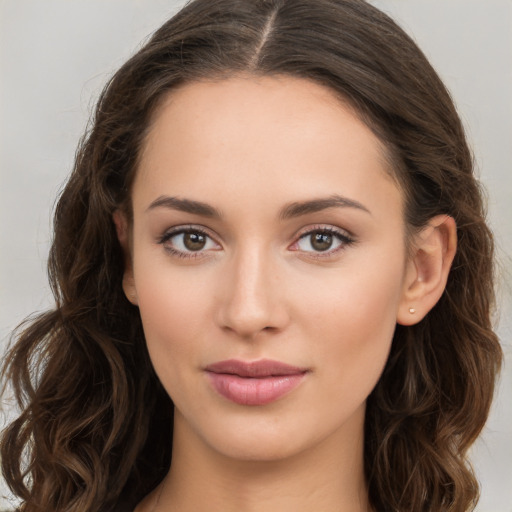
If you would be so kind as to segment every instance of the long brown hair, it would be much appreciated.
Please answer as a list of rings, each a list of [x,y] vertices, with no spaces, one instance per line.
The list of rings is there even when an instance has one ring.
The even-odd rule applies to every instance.
[[[56,207],[49,272],[56,308],[29,320],[18,329],[4,367],[4,379],[12,384],[22,414],[4,430],[1,449],[3,474],[14,493],[23,500],[22,511],[107,511],[123,503],[136,503],[164,477],[171,460],[172,404],[153,371],[146,348],[138,310],[127,301],[122,290],[123,258],[111,217],[118,207],[130,214],[130,189],[152,114],[169,91],[188,82],[247,73],[301,77],[322,84],[350,103],[386,146],[395,176],[406,198],[405,220],[410,231],[423,226],[435,215],[448,214],[457,221],[458,249],[444,295],[423,321],[411,327],[397,326],[387,367],[368,400],[365,430],[365,468],[371,505],[378,511],[471,511],[478,497],[478,485],[466,458],[468,448],[481,431],[488,414],[502,354],[489,317],[493,306],[493,245],[463,128],[448,92],[420,50],[390,18],[362,0],[193,0],[168,22],[110,79],[99,100],[91,128],[79,145],[74,169]]]

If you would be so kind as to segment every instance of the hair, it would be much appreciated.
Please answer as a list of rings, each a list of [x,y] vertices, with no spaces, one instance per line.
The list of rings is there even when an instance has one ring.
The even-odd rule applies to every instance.
[[[16,332],[3,370],[4,380],[12,385],[21,413],[3,432],[1,451],[3,473],[10,488],[22,501],[22,512],[111,510],[123,503],[135,503],[156,486],[166,474],[171,460],[172,402],[155,376],[147,351],[138,309],[130,304],[122,292],[123,256],[112,219],[114,210],[131,211],[130,190],[153,115],[171,90],[195,81],[227,78],[238,74],[299,77],[325,86],[354,108],[364,122],[384,143],[394,175],[405,196],[405,222],[410,231],[418,230],[437,214],[451,215],[457,223],[458,248],[444,294],[427,316],[415,326],[397,326],[386,368],[367,402],[364,462],[370,503],[377,511],[472,511],[478,499],[478,486],[466,453],[486,422],[501,361],[501,348],[492,327],[494,262],[492,236],[486,224],[481,190],[473,171],[473,158],[450,95],[416,44],[389,17],[362,0],[193,0],[152,35],[146,44],[115,73],[100,96],[92,124],[78,147],[74,169],[57,203],[54,220],[54,238],[49,259],[49,276],[56,304],[54,309],[27,320]]]

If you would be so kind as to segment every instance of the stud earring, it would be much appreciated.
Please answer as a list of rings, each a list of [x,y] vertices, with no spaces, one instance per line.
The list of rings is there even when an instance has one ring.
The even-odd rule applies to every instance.
[[[415,309],[411,307],[410,309],[409,307],[409,312],[410,314],[414,314],[416,311]]]

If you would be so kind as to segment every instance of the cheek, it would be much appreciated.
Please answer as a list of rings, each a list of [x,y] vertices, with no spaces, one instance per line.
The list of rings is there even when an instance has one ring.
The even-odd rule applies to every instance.
[[[207,289],[208,280],[203,284],[196,279],[191,279],[185,275],[170,271],[168,266],[148,265],[146,268],[141,260],[140,272],[135,271],[138,301],[148,350],[156,372],[165,387],[169,390],[175,380],[180,378],[183,363],[197,364],[197,359],[193,357],[197,348],[197,341],[202,338],[201,334],[208,330],[208,319],[212,317],[210,311],[211,305],[208,299],[213,291]]]
[[[377,382],[384,368],[389,352],[396,324],[396,314],[401,294],[402,269],[397,264],[396,268],[384,270],[368,269],[363,272],[348,272],[330,281],[329,286],[309,287],[314,291],[303,304],[304,318],[310,319],[307,329],[309,339],[318,339],[313,353],[317,367],[325,374],[328,385],[325,391],[329,399],[339,399],[339,394],[353,398],[355,406],[366,398]]]

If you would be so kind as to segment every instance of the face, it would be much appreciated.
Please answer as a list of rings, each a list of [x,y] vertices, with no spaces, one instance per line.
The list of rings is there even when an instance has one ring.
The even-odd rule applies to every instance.
[[[139,306],[150,355],[159,378],[175,404],[176,429],[219,454],[244,460],[284,458],[329,441],[349,443],[362,434],[366,399],[379,378],[387,359],[403,293],[406,258],[402,196],[386,167],[383,148],[371,131],[327,89],[302,79],[238,77],[216,82],[190,84],[172,93],[158,111],[149,133],[133,188],[133,224],[130,243],[131,265],[127,268],[124,285],[129,298]]]

